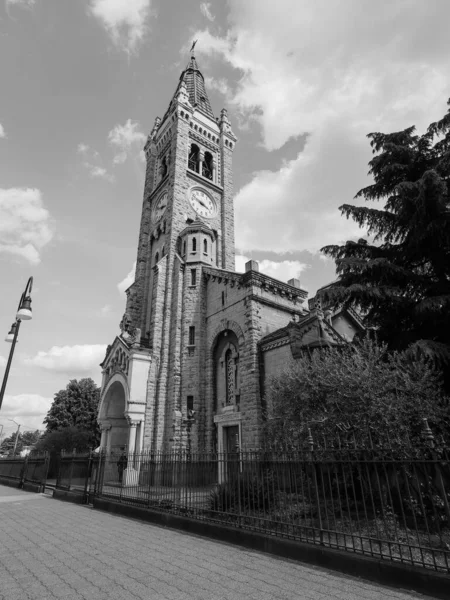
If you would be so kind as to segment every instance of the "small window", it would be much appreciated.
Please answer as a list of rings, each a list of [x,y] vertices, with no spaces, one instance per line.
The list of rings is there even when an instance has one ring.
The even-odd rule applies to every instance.
[[[162,179],[167,175],[168,171],[167,159],[168,158],[164,157],[161,164],[161,169],[160,174],[161,172],[161,179]]]
[[[196,284],[196,269],[191,269],[191,286],[195,286]]]
[[[194,409],[194,396],[190,395],[191,396],[187,396],[187,410],[189,411],[193,411]]]
[[[225,302],[225,293],[226,292],[222,291],[222,306],[224,306]]]
[[[186,241],[184,241],[183,244],[183,257],[186,253]]]
[[[160,253],[156,252],[155,257],[155,263],[156,265],[159,261],[159,254]]]
[[[195,326],[190,326],[189,329],[189,345],[195,345]]]
[[[197,239],[194,237],[192,240],[192,252],[196,252],[197,250]]]
[[[204,238],[203,245],[203,251],[206,255],[208,251],[207,243],[207,240],[205,239]]]
[[[163,244],[161,252],[161,256],[164,257],[165,255],[165,247]]]

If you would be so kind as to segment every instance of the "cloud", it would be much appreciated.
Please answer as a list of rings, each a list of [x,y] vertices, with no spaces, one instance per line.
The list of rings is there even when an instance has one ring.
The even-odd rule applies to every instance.
[[[295,260],[290,261],[288,260],[278,261],[268,260],[258,261],[259,265],[259,272],[260,272],[280,281],[285,282],[293,278],[300,279],[300,274],[310,266]],[[245,272],[245,263],[252,259],[242,255],[236,255],[236,272]]]
[[[119,49],[124,51],[130,55],[136,54],[139,46],[142,42],[149,29],[148,23],[151,13],[151,0],[91,0],[89,6],[89,12],[99,20],[110,36],[113,42]]]
[[[109,142],[118,152],[115,156],[113,162],[116,164],[124,163],[134,148],[138,145],[140,150],[148,137],[142,132],[138,130],[138,123],[128,119],[124,125],[117,125],[109,132],[108,137]]]
[[[135,277],[136,263],[136,261],[135,261],[130,271],[126,277],[119,283],[117,285],[119,292],[124,293],[128,287],[130,287],[134,281]]]
[[[21,394],[13,396],[5,394],[1,412],[1,422],[4,426],[3,431],[3,440],[17,430],[17,425],[7,419],[14,419],[17,423],[21,425],[20,431],[23,432],[27,430],[45,429],[43,421],[54,399],[35,394]]]
[[[106,346],[101,344],[95,345],[86,345],[62,346],[54,346],[48,351],[41,351],[34,357],[25,359],[25,363],[31,366],[35,366],[48,371],[77,375],[83,375],[99,369],[99,365],[105,356]]]
[[[22,188],[11,188],[7,189],[0,189],[0,252],[20,256],[33,265],[39,264],[41,260],[40,252],[51,240],[53,236],[51,220],[48,210],[44,208],[41,193],[38,189]]]
[[[24,8],[29,8],[33,6],[35,4],[36,0],[5,0],[6,5],[7,9],[10,6],[15,5]]]
[[[2,124],[0,122],[0,138],[6,138],[7,136],[4,128]]]
[[[323,245],[362,235],[353,222],[341,217],[337,207],[344,203],[353,203],[353,197],[359,189],[371,183],[367,173],[372,154],[366,135],[373,131],[398,131],[414,124],[421,133],[429,123],[445,115],[450,65],[450,38],[445,33],[450,14],[448,3],[432,2],[433,10],[428,10],[420,0],[394,0],[382,11],[371,0],[350,0],[343,5],[322,0],[279,0],[275,12],[271,0],[248,3],[230,0],[229,27],[223,35],[214,35],[208,30],[196,32],[192,37],[201,39],[197,54],[222,61],[234,69],[236,75],[223,90],[230,105],[230,116],[235,123],[255,123],[259,126],[260,144],[269,152],[283,148],[288,140],[304,138],[304,149],[294,159],[287,161],[278,172],[258,171],[236,196],[236,243],[241,252],[262,248],[278,252],[297,250],[315,251]]]
[[[7,361],[6,360],[4,357],[0,355],[0,366],[1,368],[6,366]]]
[[[211,21],[211,22],[215,20],[215,17],[212,15],[211,10],[211,3],[209,2],[202,2],[200,5],[200,10],[204,17]]]
[[[112,306],[107,304],[100,309],[99,313],[101,317],[109,317],[112,313]]]
[[[100,178],[112,183],[115,181],[114,176],[108,172],[106,168],[101,165],[102,160],[98,151],[90,148],[90,146],[84,143],[79,143],[77,147],[77,153],[81,155],[84,159],[83,163],[84,167],[88,170],[89,174],[92,178]]]

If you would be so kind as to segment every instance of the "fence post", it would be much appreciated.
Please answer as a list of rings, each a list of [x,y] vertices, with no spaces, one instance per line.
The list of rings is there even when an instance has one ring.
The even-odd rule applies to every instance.
[[[73,472],[74,461],[76,450],[75,448],[74,448],[72,453],[70,469],[69,484],[68,488],[70,491],[71,487],[71,484]]]
[[[435,462],[434,464],[436,476],[436,481],[442,500],[444,504],[444,508],[448,522],[450,524],[450,509],[449,505],[446,491],[442,476],[439,460],[437,451],[436,453],[434,436],[430,427],[429,426],[427,418],[424,418],[423,421],[424,425],[423,432],[423,437],[426,443],[429,445],[433,459]]]
[[[88,499],[88,486],[90,479],[90,475],[92,464],[92,451],[90,448],[89,453],[87,468],[87,471],[85,477],[84,491],[83,493],[84,503],[87,503]]]
[[[44,451],[44,468],[43,477],[41,481],[42,489],[42,493],[45,493],[47,477],[48,477],[48,473],[50,462],[50,455],[48,451]]]
[[[313,477],[313,481],[315,493],[317,509],[319,524],[319,528],[320,544],[324,546],[323,533],[323,528],[319,494],[317,477],[316,468],[316,460],[314,454],[314,442],[310,427],[308,427],[308,441],[310,456]]]

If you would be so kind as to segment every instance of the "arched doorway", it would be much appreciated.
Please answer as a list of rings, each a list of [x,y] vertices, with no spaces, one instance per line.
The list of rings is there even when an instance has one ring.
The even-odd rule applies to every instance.
[[[106,433],[105,437],[102,434],[102,446],[109,452],[111,451],[116,452],[127,446],[129,427],[125,417],[126,401],[126,391],[124,385],[121,381],[117,380],[112,382],[107,388],[102,404],[99,416],[99,421],[102,428]]]

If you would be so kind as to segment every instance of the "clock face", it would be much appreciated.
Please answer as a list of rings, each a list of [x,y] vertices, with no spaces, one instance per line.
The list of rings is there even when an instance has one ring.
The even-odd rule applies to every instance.
[[[214,216],[216,212],[216,208],[215,204],[211,198],[204,192],[200,189],[193,189],[190,194],[189,200],[192,206],[198,215],[208,218],[210,218]]]
[[[153,222],[156,222],[160,220],[164,213],[167,207],[168,199],[168,194],[169,193],[165,192],[163,194],[158,200],[153,210]]]

